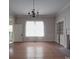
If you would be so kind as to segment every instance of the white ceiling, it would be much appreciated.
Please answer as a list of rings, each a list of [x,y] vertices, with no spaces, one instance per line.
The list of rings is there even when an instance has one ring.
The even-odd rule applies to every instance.
[[[35,9],[40,12],[41,15],[46,15],[53,14],[59,11],[67,5],[70,1],[71,0],[35,0]],[[28,12],[31,11],[33,7],[32,8],[33,0],[9,0],[9,11],[11,14],[20,15],[27,15]]]

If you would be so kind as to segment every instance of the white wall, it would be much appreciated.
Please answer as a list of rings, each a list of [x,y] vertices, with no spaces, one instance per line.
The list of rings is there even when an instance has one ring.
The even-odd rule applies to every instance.
[[[23,34],[23,40],[26,41],[54,41],[55,39],[55,22],[52,16],[41,16],[37,17],[34,19],[30,18],[32,17],[26,16],[17,16],[16,21],[15,19],[15,24],[22,24],[23,28],[22,26],[23,32],[22,30]],[[41,38],[29,38],[25,37],[25,22],[30,20],[43,21],[44,21],[45,31],[44,29],[45,33],[45,36]],[[38,28],[37,30],[39,30]]]
[[[60,11],[56,19],[55,24],[55,29],[57,29],[57,26],[56,28],[57,23],[63,21],[64,23],[63,30],[64,28],[63,32],[64,33],[60,35],[60,44],[67,48],[67,43],[66,30],[67,28],[67,34],[71,35],[70,34],[70,6],[68,5],[69,6],[65,6],[67,7],[62,10],[61,9],[61,13]],[[55,30],[56,34],[55,37],[55,41],[58,42],[58,35],[56,31]]]

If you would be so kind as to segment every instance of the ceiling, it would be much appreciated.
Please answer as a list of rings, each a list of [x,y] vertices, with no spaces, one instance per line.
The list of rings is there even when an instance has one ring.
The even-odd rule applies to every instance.
[[[51,14],[49,15],[57,13],[59,11],[67,5],[70,1],[71,0],[35,0],[35,7],[36,11],[39,11],[40,13],[40,15],[48,15]],[[33,5],[33,0],[9,0],[9,12],[10,14],[19,15],[27,15],[29,11],[30,12],[32,10],[33,6],[32,3]]]

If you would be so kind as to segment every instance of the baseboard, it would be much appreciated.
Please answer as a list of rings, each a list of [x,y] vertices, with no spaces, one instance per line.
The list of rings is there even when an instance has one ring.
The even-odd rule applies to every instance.
[[[13,42],[16,43],[20,43],[31,42],[46,42],[53,43],[57,43],[54,41],[19,41],[17,42]]]
[[[13,42],[16,43],[25,43],[23,42],[19,41],[21,42]]]
[[[55,41],[21,41],[17,42],[13,42],[16,43],[23,43],[32,42],[36,42],[34,43],[38,42],[42,42],[53,43],[60,45],[63,47],[64,47],[64,46],[60,44]]]

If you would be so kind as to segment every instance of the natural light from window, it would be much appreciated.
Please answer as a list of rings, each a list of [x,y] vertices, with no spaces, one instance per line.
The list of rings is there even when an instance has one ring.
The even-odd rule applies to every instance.
[[[27,21],[26,24],[26,34],[25,32],[26,37],[44,37],[44,22],[42,21]]]
[[[9,25],[9,32],[13,32],[13,26],[11,25]]]

